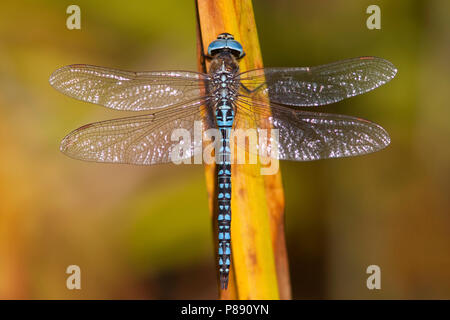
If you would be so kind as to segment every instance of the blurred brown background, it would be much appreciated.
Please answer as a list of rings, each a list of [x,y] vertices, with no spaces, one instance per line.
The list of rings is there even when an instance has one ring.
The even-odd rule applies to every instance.
[[[87,163],[70,159],[58,151],[60,140],[70,131],[86,123],[128,115],[68,98],[49,86],[48,77],[56,69],[67,64],[84,63],[133,70],[196,69],[195,7],[193,1],[17,1],[2,3],[0,17],[0,298],[59,299],[99,298],[182,299],[217,298],[212,233],[202,166],[164,165],[149,167]],[[420,1],[317,1],[257,0],[254,6],[265,66],[308,66],[364,55],[374,55],[388,59],[399,68],[398,76],[390,83],[370,93],[321,109],[366,118],[382,125],[391,134],[392,144],[385,151],[363,157],[304,163],[282,163],[281,167],[286,196],[287,238],[294,298],[450,299],[450,152],[448,140],[450,129],[450,61],[449,2],[444,0]],[[66,287],[66,267],[72,264],[80,265],[82,274],[82,290],[69,291]],[[381,290],[369,291],[366,287],[366,267],[372,264],[380,265],[382,274]],[[66,9],[71,3],[81,6],[82,30],[67,30]],[[365,9],[373,3],[381,7],[381,30],[367,30]]]

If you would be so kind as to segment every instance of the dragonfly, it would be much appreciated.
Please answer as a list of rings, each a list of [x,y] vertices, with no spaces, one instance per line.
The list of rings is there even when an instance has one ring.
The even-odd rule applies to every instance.
[[[382,149],[389,145],[391,139],[385,129],[374,123],[363,119],[345,115],[305,111],[297,107],[314,107],[334,103],[373,90],[394,78],[397,70],[391,62],[377,57],[359,57],[313,67],[265,68],[239,72],[239,61],[245,58],[245,53],[241,44],[230,33],[221,33],[208,47],[207,56],[211,61],[209,72],[171,71],[133,72],[82,64],[69,65],[56,70],[49,79],[50,84],[65,95],[83,101],[118,110],[148,112],[140,115],[87,124],[69,133],[61,142],[60,149],[64,154],[76,159],[99,162],[150,165],[172,162],[171,154],[177,143],[170,138],[175,129],[183,129],[193,134],[196,121],[202,123],[204,129],[213,128],[221,132],[216,155],[217,189],[217,207],[218,245],[217,258],[220,287],[227,290],[231,259],[231,164],[230,135],[233,128],[262,129],[277,128],[279,135],[274,158],[281,160],[306,161],[354,156],[368,154]],[[181,157],[192,157],[197,153],[202,142],[194,139],[184,146],[187,151]]]

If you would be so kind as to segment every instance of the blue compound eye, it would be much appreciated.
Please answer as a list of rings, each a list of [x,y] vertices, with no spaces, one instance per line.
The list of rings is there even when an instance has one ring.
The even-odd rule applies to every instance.
[[[242,58],[245,54],[242,46],[238,41],[232,40],[228,40],[227,43],[229,50],[238,58]]]
[[[208,47],[208,55],[211,57],[221,52],[226,50],[230,52],[237,58],[242,58],[245,54],[242,45],[238,41],[234,40],[233,36],[227,33],[223,33],[218,36],[217,40],[214,40]]]
[[[220,39],[212,41],[208,47],[208,55],[212,57],[213,56],[221,51],[226,48],[227,44],[227,40],[218,40]]]

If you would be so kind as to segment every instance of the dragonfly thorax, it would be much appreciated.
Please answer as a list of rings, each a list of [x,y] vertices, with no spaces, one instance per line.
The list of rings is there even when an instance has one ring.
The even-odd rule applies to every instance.
[[[234,100],[237,94],[239,87],[239,81],[236,77],[236,75],[239,71],[237,60],[230,54],[225,52],[216,56],[211,63],[210,72],[211,80],[209,88],[209,93],[213,96],[215,103],[221,102],[225,102],[230,105]]]
[[[234,78],[233,74],[227,71],[217,73],[213,75],[213,83],[211,92],[213,96],[216,103],[220,101],[225,101],[230,104],[236,98],[237,92],[238,87],[237,82]]]

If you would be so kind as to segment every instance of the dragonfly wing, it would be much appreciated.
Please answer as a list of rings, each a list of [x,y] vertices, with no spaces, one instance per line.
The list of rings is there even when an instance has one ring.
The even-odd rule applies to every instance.
[[[66,66],[55,71],[49,79],[50,84],[59,91],[73,98],[118,110],[135,111],[142,111],[171,106],[185,104],[204,96],[204,83],[209,79],[207,74],[183,71],[143,72],[132,72],[81,64]]]
[[[320,66],[296,68],[265,68],[244,72],[239,75],[242,86],[241,95],[250,96],[255,99],[263,98],[268,96],[272,102],[292,106],[316,106],[329,104],[370,91],[390,81],[395,75],[397,70],[393,64],[386,60],[375,57],[360,57],[336,62]]]
[[[257,130],[258,141],[256,149],[262,155],[283,160],[306,161],[362,155],[378,151],[389,145],[390,141],[389,135],[381,126],[366,120],[354,117],[342,115],[301,111],[273,104],[269,107],[263,105],[253,106],[252,111],[242,101],[237,104],[236,127],[247,129],[252,128]],[[277,129],[278,133],[270,130],[272,128]]]
[[[98,122],[83,126],[75,130],[66,136],[61,143],[60,150],[70,157],[82,160],[100,162],[147,165],[172,162],[175,151],[174,147],[183,143],[187,152],[177,154],[179,160],[188,158],[200,151],[201,141],[193,140],[196,121],[200,129],[211,127],[213,123],[207,115],[201,102],[197,102],[186,108],[182,108],[160,111],[150,114]],[[189,135],[190,140],[179,139],[183,134]],[[175,129],[181,129],[175,137],[171,137]]]

